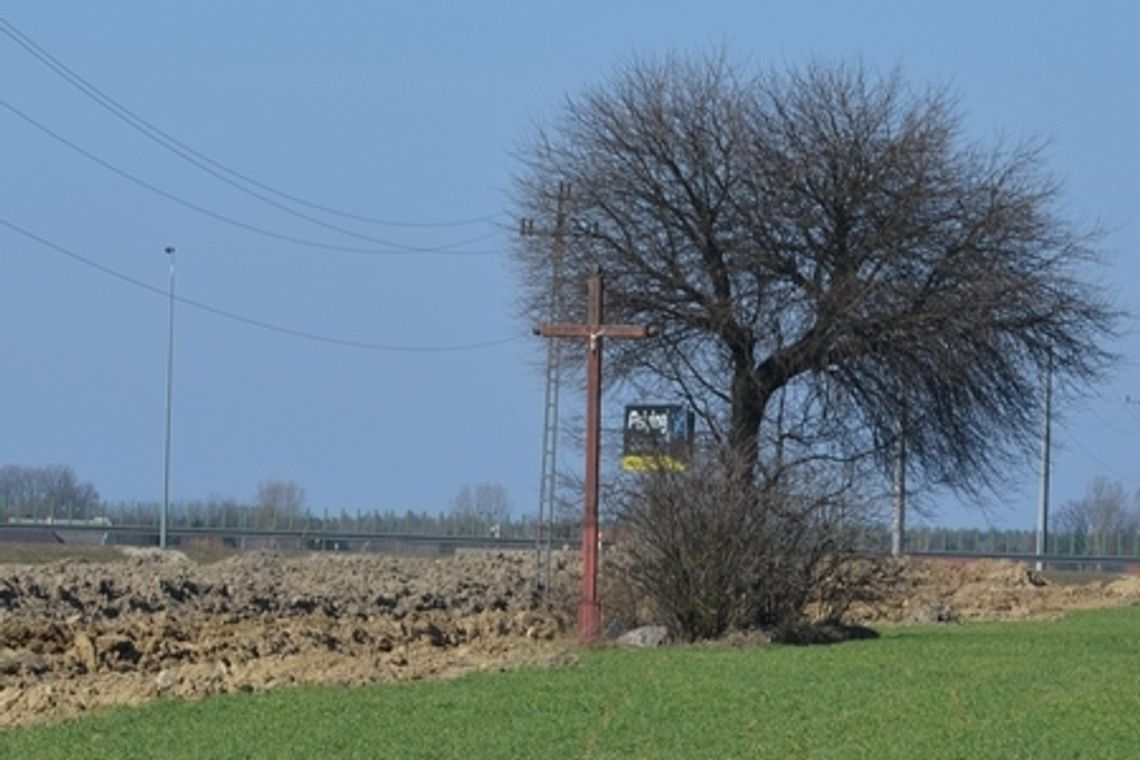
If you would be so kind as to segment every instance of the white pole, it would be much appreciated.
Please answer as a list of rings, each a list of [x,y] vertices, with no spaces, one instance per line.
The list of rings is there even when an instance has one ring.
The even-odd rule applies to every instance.
[[[904,553],[905,545],[906,480],[906,448],[905,443],[906,411],[904,406],[899,414],[896,423],[897,438],[896,463],[894,477],[894,485],[895,507],[892,529],[892,541],[891,552],[893,556],[900,556]]]
[[[1036,552],[1038,559],[1035,566],[1038,571],[1044,570],[1044,563],[1042,557],[1047,553],[1048,521],[1050,490],[1051,408],[1052,362],[1052,352],[1048,355],[1044,381],[1042,439],[1036,543]]]
[[[174,350],[175,279],[175,247],[167,246],[164,251],[169,257],[169,324],[166,375],[166,408],[164,458],[163,504],[160,514],[159,541],[160,548],[166,549],[167,543],[167,522],[169,507],[171,456],[172,397]]]

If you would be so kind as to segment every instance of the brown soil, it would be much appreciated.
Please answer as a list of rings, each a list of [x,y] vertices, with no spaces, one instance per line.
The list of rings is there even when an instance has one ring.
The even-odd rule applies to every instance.
[[[170,697],[195,698],[224,692],[258,691],[294,683],[357,684],[450,676],[474,670],[573,662],[573,613],[579,563],[572,552],[554,556],[551,592],[539,599],[532,586],[534,559],[530,553],[464,554],[448,559],[401,558],[369,555],[247,553],[209,564],[196,564],[177,552],[135,551],[124,562],[65,560],[43,565],[0,565],[0,727],[72,718],[90,709]],[[854,611],[853,622],[897,622],[1050,615],[1074,608],[1140,600],[1140,578],[1075,586],[1050,585],[1017,563],[980,561],[963,566],[932,562],[904,563],[901,585],[882,606]]]
[[[849,616],[853,623],[882,623],[946,622],[995,619],[1015,620],[1058,616],[1067,610],[1118,605],[1140,602],[1140,576],[1101,576],[1095,580],[1081,583],[1081,576],[1072,574],[1068,583],[1053,583],[1026,564],[1003,560],[981,560],[953,563],[945,560],[903,560],[898,585],[879,604],[852,610]]]
[[[563,661],[568,653],[564,635],[573,620],[549,603],[538,603],[531,586],[535,559],[529,554],[469,554],[446,559],[399,558],[371,555],[248,553],[203,566],[175,552],[135,551],[126,561],[100,562],[69,560],[41,565],[0,565],[0,726],[65,719],[97,706],[140,703],[162,697],[200,697],[223,692],[258,691],[283,685],[311,683],[356,684],[450,676],[471,670]],[[569,567],[561,560],[559,577],[569,577]],[[567,600],[568,589],[549,596]]]

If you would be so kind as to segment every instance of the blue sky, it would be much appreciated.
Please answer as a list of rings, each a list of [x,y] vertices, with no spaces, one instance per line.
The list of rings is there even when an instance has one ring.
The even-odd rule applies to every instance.
[[[6,36],[0,34],[0,219],[58,246],[54,249],[0,224],[0,464],[69,464],[111,501],[161,498],[167,315],[165,298],[68,258],[59,247],[163,292],[167,286],[166,245],[176,245],[178,295],[261,322],[350,341],[413,348],[491,345],[462,351],[393,351],[336,346],[260,329],[180,304],[177,309],[172,493],[175,500],[221,495],[249,499],[262,479],[288,479],[305,486],[313,509],[444,509],[464,484],[495,481],[508,487],[517,512],[533,513],[537,499],[542,413],[541,343],[512,314],[515,283],[506,253],[517,222],[509,213],[513,147],[556,111],[561,98],[603,80],[630,55],[725,47],[734,58],[761,66],[856,58],[877,69],[899,68],[914,85],[947,84],[957,93],[971,137],[1047,137],[1049,166],[1065,184],[1067,209],[1076,221],[1105,225],[1106,269],[1089,274],[1109,285],[1120,307],[1137,310],[1140,156],[1137,144],[1140,4],[1035,2],[883,3],[694,2],[402,3],[374,2],[16,2],[5,5],[6,21],[114,100],[207,157],[276,188],[343,211],[402,223],[482,220],[455,226],[384,226],[312,213],[369,241],[289,215],[210,177],[114,117]],[[1123,360],[1107,383],[1059,411],[1054,458],[1054,504],[1076,497],[1099,474],[1139,487],[1140,406],[1124,404],[1124,396],[1140,397],[1140,345],[1131,322],[1117,348]],[[1030,527],[1035,516],[1036,466],[1032,456],[985,518],[972,506],[941,499],[944,523]],[[17,111],[117,169],[166,192],[166,198],[92,161],[19,117]],[[356,249],[447,249],[376,255],[303,247],[285,236]],[[581,397],[565,393],[567,413],[575,413]]]

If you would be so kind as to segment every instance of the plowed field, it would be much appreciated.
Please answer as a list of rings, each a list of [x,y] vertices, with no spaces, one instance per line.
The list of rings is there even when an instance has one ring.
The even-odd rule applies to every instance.
[[[176,552],[137,551],[117,562],[64,560],[44,565],[0,565],[0,726],[67,719],[98,706],[139,703],[163,697],[195,698],[223,692],[254,691],[300,683],[356,684],[448,676],[473,670],[573,662],[573,614],[579,570],[576,555],[564,552],[554,558],[550,593],[538,596],[533,586],[534,558],[530,553],[464,554],[444,559],[404,558],[356,554],[243,554],[210,564],[195,564]],[[853,622],[900,622],[1054,615],[1071,608],[1117,604],[1140,599],[1140,580],[1132,578],[1077,586],[1049,584],[1020,564],[982,561],[963,566],[931,562],[908,562],[898,591],[879,607],[855,610]]]

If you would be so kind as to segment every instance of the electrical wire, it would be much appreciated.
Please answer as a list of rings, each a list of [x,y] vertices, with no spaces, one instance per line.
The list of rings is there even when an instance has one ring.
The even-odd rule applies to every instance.
[[[1127,414],[1133,419],[1140,423],[1140,417],[1133,408],[1137,402],[1130,396],[1125,396],[1123,399],[1124,408]]]
[[[466,352],[495,347],[515,342],[517,338],[507,338],[462,344],[430,346],[426,345],[400,345],[370,342],[324,335],[282,326],[249,317],[181,296],[175,295],[174,301],[216,316],[260,329],[313,342],[355,349],[399,353],[447,353]],[[0,217],[0,224],[21,235],[59,254],[132,286],[168,298],[169,292],[95,261],[48,240]]]
[[[1130,476],[1121,473],[1114,468],[1110,466],[1094,453],[1077,438],[1073,434],[1071,429],[1066,431],[1067,433],[1065,441],[1076,445],[1086,456],[1089,459],[1101,467],[1106,472],[1119,479],[1132,484],[1140,484],[1140,479]]]
[[[1102,430],[1106,430],[1116,435],[1125,436],[1133,436],[1137,435],[1137,430],[1123,430],[1107,420],[1101,415],[1090,405],[1086,404],[1083,409],[1097,419],[1100,424]]]
[[[268,185],[213,159],[166,132],[124,106],[67,66],[7,20],[0,17],[0,30],[31,56],[101,107],[149,139],[211,176],[280,210],[319,225],[348,235],[389,245],[400,245],[385,241],[380,241],[323,221],[273,200],[231,179],[233,177],[259,189],[311,209],[343,218],[383,226],[411,228],[448,228],[477,225],[491,222],[503,216],[503,212],[462,219],[434,221],[400,221],[347,212],[311,201]]]
[[[218,221],[273,239],[307,247],[338,252],[368,255],[396,256],[415,255],[443,255],[461,257],[498,255],[498,250],[458,250],[451,247],[423,247],[405,246],[393,249],[375,248],[334,244],[298,237],[248,223],[202,206],[173,194],[119,167],[87,150],[4,100],[0,100],[0,106],[31,126],[82,156],[126,180],[176,204]],[[458,246],[480,242],[495,236],[499,232],[492,232],[451,245]]]

